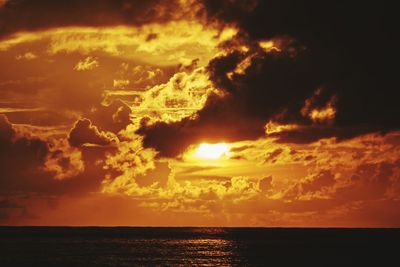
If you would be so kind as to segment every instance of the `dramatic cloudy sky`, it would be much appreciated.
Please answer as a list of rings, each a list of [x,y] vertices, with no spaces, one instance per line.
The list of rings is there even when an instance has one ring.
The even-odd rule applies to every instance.
[[[155,225],[277,226],[400,227],[400,113],[398,93],[398,41],[395,9],[384,2],[297,0],[89,0],[82,1],[23,0],[0,0],[0,225]]]

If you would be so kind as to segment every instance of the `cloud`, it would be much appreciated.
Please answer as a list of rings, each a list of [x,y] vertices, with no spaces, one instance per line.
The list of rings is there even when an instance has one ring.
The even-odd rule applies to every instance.
[[[139,187],[145,187],[152,186],[156,184],[161,187],[163,188],[167,185],[168,181],[168,177],[171,173],[171,169],[169,168],[168,163],[160,162],[162,163],[156,163],[154,167],[155,168],[148,171],[144,174],[140,174],[135,177],[135,180]]]
[[[272,176],[267,176],[269,177],[262,178],[259,182],[259,187],[262,193],[263,192],[267,192],[271,190],[273,185],[272,182],[273,179]]]
[[[5,115],[0,114],[0,167],[2,174],[0,181],[1,186],[0,195],[7,194],[14,192],[37,192],[44,193],[62,191],[61,187],[62,183],[58,183],[56,179],[68,178],[71,176],[76,176],[83,171],[80,155],[73,151],[63,151],[44,140],[37,138],[21,136],[14,128]]]
[[[95,53],[98,55],[107,55],[119,58],[123,58],[137,61],[155,66],[169,66],[179,64],[189,65],[193,59],[198,58],[200,65],[204,66],[217,53],[219,44],[233,36],[237,31],[231,27],[226,27],[221,30],[202,24],[198,21],[179,20],[168,22],[164,24],[154,23],[148,24],[138,27],[124,26],[120,25],[103,27],[63,27],[47,29],[36,32],[19,32],[13,35],[0,39],[0,51],[6,51],[12,48],[17,48],[24,44],[40,43],[42,52],[47,55],[54,56],[67,53],[68,54],[79,53],[85,56],[91,56]],[[153,32],[157,32],[158,38],[150,42],[146,42],[147,35]]]
[[[333,185],[335,183],[334,176],[330,171],[322,171],[312,177],[308,180],[303,183],[302,186],[303,193],[312,192],[314,192],[320,190],[325,187]]]
[[[231,1],[227,0],[219,0],[215,1],[211,0],[204,0],[203,3],[209,17],[209,19],[216,19],[224,21],[234,22],[243,20],[259,7],[259,1],[255,0],[247,0],[241,1],[235,0]]]
[[[325,189],[330,189],[336,184],[335,177],[331,170],[319,170],[316,172],[311,174],[297,182],[284,193],[284,198],[291,199],[303,200],[318,199],[322,199],[331,198],[329,191],[327,193]]]
[[[13,0],[3,3],[0,11],[0,37],[21,31],[31,31],[64,26],[95,26],[118,25],[142,25],[151,22],[164,22],[177,16],[175,10],[179,10],[179,1],[170,0],[166,1],[153,0],[144,2],[135,0],[127,1],[118,0],[116,1],[104,0],[98,1],[90,0],[85,2],[74,0],[63,4],[46,0],[33,1],[25,0]],[[64,11],[69,9],[69,13]]]
[[[234,40],[226,42],[223,46],[227,51],[212,60],[208,66],[210,78],[216,88],[224,93],[225,97],[210,96],[203,109],[196,113],[195,118],[190,117],[174,123],[162,123],[141,129],[139,133],[143,134],[145,145],[156,148],[165,156],[176,156],[190,144],[203,140],[219,141],[224,140],[233,141],[259,138],[264,135],[261,128],[269,121],[300,126],[272,135],[279,138],[281,142],[313,142],[323,138],[336,137],[340,140],[371,132],[386,132],[399,129],[399,121],[393,118],[400,116],[393,84],[398,84],[394,79],[392,54],[395,49],[392,42],[394,30],[385,13],[390,8],[382,4],[377,7],[366,4],[362,6],[351,4],[342,9],[340,4],[331,3],[328,11],[319,1],[311,1],[304,5],[297,2],[288,1],[259,1],[257,7],[232,1],[205,1],[205,6],[210,18],[224,24],[235,23],[239,29],[239,33]],[[366,14],[374,13],[375,21],[364,15],[354,18],[355,13],[359,14],[359,8]],[[383,51],[377,48],[371,40],[371,36],[387,48]],[[265,41],[271,41],[276,49],[265,49]],[[174,147],[169,148],[167,142],[174,143]],[[240,11],[245,11],[241,16]]]
[[[273,151],[268,154],[265,160],[265,162],[275,163],[277,159],[276,159],[284,150],[281,148],[277,148],[277,149]]]
[[[208,60],[219,50],[218,44],[230,37],[235,32],[231,30],[221,32],[213,27],[204,26],[200,22],[179,20],[163,24],[147,24],[141,27],[118,26],[114,27],[63,27],[47,29],[36,32],[19,32],[0,41],[0,59],[3,70],[0,74],[1,97],[3,101],[0,108],[4,111],[15,111],[9,117],[12,122],[25,123],[46,126],[57,124],[69,125],[81,117],[91,118],[92,109],[102,109],[99,104],[109,105],[115,100],[121,100],[134,106],[141,103],[141,97],[148,89],[167,82],[180,66],[190,65],[194,59],[198,66],[207,64]],[[34,60],[15,60],[15,55],[23,55],[27,50],[39,56]],[[87,64],[78,64],[77,69],[93,68],[95,64],[94,60],[101,62],[101,66],[90,71],[74,71],[74,66],[84,58]],[[149,32],[158,32],[158,38],[148,45],[144,40]],[[202,84],[197,84],[192,100],[205,99],[204,93],[196,90]],[[188,84],[193,77],[183,78],[184,74],[193,70],[183,70],[177,79],[181,79]],[[186,111],[180,109],[178,117],[193,111],[191,106]],[[209,84],[207,76],[203,71],[200,82]],[[125,123],[129,107],[120,112]],[[124,80],[126,85],[116,88],[118,84],[113,82]],[[164,112],[165,115],[174,113],[172,109]],[[98,121],[92,120],[97,125],[101,125]],[[169,104],[175,102],[169,98]],[[168,98],[175,97],[172,93]],[[188,96],[184,101],[191,100]],[[195,108],[200,108],[199,103]],[[18,68],[18,72],[12,71]],[[9,107],[9,101],[13,106]]]
[[[105,131],[109,131],[116,134],[127,127],[132,122],[130,117],[131,113],[131,108],[124,102],[120,100],[113,100],[108,105],[98,104],[94,105],[90,111],[85,114],[86,117],[92,121],[94,125],[98,126],[101,129]]]
[[[86,57],[86,58],[80,61],[75,65],[74,70],[81,71],[91,70],[98,67],[99,66],[99,62],[96,58],[90,57]]]
[[[399,182],[397,178],[400,170],[400,162],[380,162],[382,163],[371,164],[373,163],[360,164],[356,169],[354,173],[351,177],[349,183],[337,189],[336,196],[338,198],[342,198],[354,200],[373,200],[386,198],[389,191]]]
[[[99,131],[97,127],[93,125],[90,120],[84,118],[76,122],[69,135],[68,140],[71,145],[77,147],[87,144],[97,145],[102,146],[106,146],[111,145],[118,140],[116,136],[111,133]]]
[[[65,139],[54,141],[49,148],[50,153],[47,156],[46,160],[44,164],[43,170],[53,173],[53,179],[60,180],[72,178],[75,178],[79,175],[84,172],[85,168],[85,164],[82,159],[82,153],[77,148],[71,147]]]
[[[398,143],[390,141],[399,133],[391,133],[384,137],[377,135],[369,135],[360,137],[339,143],[332,141],[325,141],[311,146],[312,150],[299,152],[291,156],[298,157],[302,154],[299,160],[308,166],[308,175],[299,179],[285,189],[282,198],[307,200],[314,199],[329,199],[337,201],[339,203],[348,203],[356,201],[372,201],[396,199],[399,197],[398,183],[399,171],[399,160],[398,156],[394,154],[398,147]]]
[[[49,152],[46,142],[36,138],[37,139],[18,138],[15,131],[5,115],[0,114],[0,119],[0,169],[2,173],[0,181],[0,188],[1,193],[7,193],[20,190],[21,188],[28,189],[41,187],[40,180],[34,181],[31,177],[41,173],[40,168],[45,163],[46,157]]]
[[[396,51],[394,26],[383,5],[323,3],[313,0],[301,4],[293,0],[249,0],[87,1],[70,1],[66,3],[44,0],[0,0],[0,111],[8,115],[0,115],[0,223],[17,224],[86,224],[184,224],[304,226],[398,226],[400,190],[398,115],[394,61]],[[228,157],[213,161],[189,158],[190,149],[202,142],[227,142],[231,149]],[[93,210],[102,210],[93,216]]]
[[[162,181],[166,174],[161,170],[168,171],[163,164],[156,164],[155,160],[156,152],[152,149],[144,149],[142,146],[142,142],[140,136],[131,135],[130,137],[126,136],[126,140],[119,143],[114,154],[108,153],[105,158],[103,169],[107,171],[107,175],[102,184],[102,193],[121,193],[129,195],[134,194],[131,192],[135,192],[141,195],[148,193],[152,186],[155,185],[155,188],[166,183]],[[140,185],[150,185],[150,189],[145,187],[141,190]],[[151,176],[156,175],[156,177],[151,177]]]
[[[397,201],[400,193],[398,181],[400,167],[397,153],[399,144],[398,134],[392,133],[383,137],[379,135],[370,135],[338,143],[331,140],[327,140],[312,144],[291,146],[275,144],[269,139],[232,144],[237,148],[234,153],[246,152],[250,159],[253,155],[261,164],[265,159],[265,155],[281,148],[282,152],[276,156],[277,163],[266,167],[265,164],[258,165],[256,161],[247,162],[252,170],[264,166],[264,171],[252,172],[261,178],[238,175],[230,178],[212,177],[188,177],[188,173],[176,177],[175,172],[185,170],[182,160],[170,161],[157,161],[155,151],[141,147],[140,136],[131,136],[131,140],[121,141],[118,147],[105,151],[103,147],[82,147],[83,172],[74,177],[62,177],[58,180],[54,179],[55,168],[40,188],[35,177],[35,187],[24,187],[20,184],[18,188],[24,192],[39,192],[58,196],[56,201],[62,201],[56,209],[39,208],[32,204],[41,201],[36,197],[31,199],[29,205],[20,201],[15,203],[19,208],[11,208],[12,198],[7,197],[8,204],[3,210],[4,221],[13,219],[19,222],[26,221],[35,222],[30,216],[43,216],[39,221],[54,219],[53,215],[69,208],[69,204],[62,200],[63,196],[73,192],[80,194],[100,190],[99,199],[108,199],[109,195],[122,198],[126,196],[135,200],[139,212],[145,211],[151,214],[165,214],[170,213],[179,218],[185,213],[197,218],[208,215],[227,225],[237,225],[237,220],[232,218],[237,215],[247,218],[241,222],[248,224],[256,219],[259,225],[322,225],[326,226],[339,225],[369,226],[378,225],[394,225],[398,222]],[[298,179],[293,178],[291,170],[298,159],[306,166],[307,173]],[[10,139],[13,135],[13,127],[3,118],[1,137]],[[69,165],[58,154],[53,154],[61,168]],[[64,155],[68,155],[67,144],[60,144],[57,149],[47,149],[51,151],[62,150]],[[245,165],[241,162],[233,167],[234,173],[245,171]],[[376,216],[376,212],[383,213],[386,219],[364,220],[370,216]],[[273,167],[281,163],[280,171],[275,175]],[[303,161],[301,160],[316,155],[318,160]],[[290,147],[296,149],[297,153],[288,153]],[[19,217],[24,209],[30,214]],[[80,197],[70,200],[74,202],[84,200]],[[220,169],[226,170],[230,163]],[[196,161],[199,172],[206,168],[201,169]],[[71,218],[70,222],[80,222]],[[283,174],[282,169],[289,171]]]
[[[275,138],[278,143],[286,143],[305,144],[315,142],[321,139],[323,139],[335,137],[337,141],[341,141],[352,138],[359,135],[362,135],[370,131],[374,131],[371,128],[351,126],[347,127],[338,127],[330,125],[292,125],[286,129],[282,129],[271,133],[267,133],[267,137]]]
[[[141,95],[142,101],[137,107],[133,107],[132,111],[136,114],[145,119],[150,119],[144,124],[148,125],[157,122],[171,122],[178,121],[193,114],[204,106],[208,96],[212,93],[214,89],[208,78],[204,68],[198,68],[190,72],[177,72],[165,83],[157,85],[149,89]]]
[[[124,88],[128,86],[129,86],[130,82],[129,80],[113,80],[113,87],[116,88]]]
[[[18,60],[23,60],[21,59],[29,60],[33,60],[37,58],[38,56],[35,54],[31,52],[26,52],[26,53],[18,55],[16,58]]]
[[[7,142],[5,141],[11,140],[15,133],[15,131],[12,127],[11,123],[8,120],[7,116],[3,114],[0,114],[0,140],[3,142]]]
[[[289,48],[282,52],[266,52],[256,45],[253,49],[245,53],[235,50],[227,55],[218,57],[212,60],[208,67],[210,78],[216,88],[220,90],[218,94],[211,94],[205,103],[204,108],[197,112],[194,116],[185,118],[178,122],[169,124],[164,122],[148,127],[144,127],[138,132],[144,135],[145,145],[156,147],[163,155],[174,156],[180,153],[190,144],[205,140],[213,142],[246,140],[247,139],[256,139],[265,135],[264,127],[267,121],[288,109],[300,109],[303,102],[317,88],[318,83],[310,78],[315,75],[306,66],[305,58],[300,55],[295,58],[291,56]],[[251,64],[243,74],[234,74],[231,78],[227,75],[236,68],[237,64],[248,56],[252,57]],[[168,144],[174,143],[173,151],[169,151]],[[162,134],[166,138],[159,138]]]
[[[0,197],[11,201],[15,199],[16,203],[24,202],[24,199],[31,199],[35,202],[41,198],[57,198],[63,195],[80,195],[99,191],[102,182],[106,174],[102,166],[105,157],[105,153],[112,153],[113,148],[93,147],[85,147],[80,150],[70,146],[65,139],[56,138],[49,136],[47,140],[36,137],[31,137],[29,133],[22,133],[21,129],[17,129],[8,121],[7,117],[1,114],[0,117],[0,169],[2,174],[0,178]],[[28,202],[20,207],[26,206],[30,209],[32,205]],[[16,220],[21,220],[21,218],[16,218]]]

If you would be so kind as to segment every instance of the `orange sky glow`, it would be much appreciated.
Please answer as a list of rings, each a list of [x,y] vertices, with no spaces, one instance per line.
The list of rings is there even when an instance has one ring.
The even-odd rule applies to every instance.
[[[209,1],[186,0],[150,1],[94,1],[92,11],[71,0],[71,14],[54,4],[39,1],[36,6],[25,1],[0,1],[0,225],[80,225],[185,226],[400,227],[400,129],[397,118],[398,111],[389,92],[375,93],[375,85],[367,65],[347,65],[347,57],[354,56],[349,62],[360,62],[357,57],[329,39],[310,40],[288,26],[275,31],[269,20],[255,29],[249,26],[260,8],[258,1],[225,1],[218,13]],[[350,48],[352,39],[346,36]]]

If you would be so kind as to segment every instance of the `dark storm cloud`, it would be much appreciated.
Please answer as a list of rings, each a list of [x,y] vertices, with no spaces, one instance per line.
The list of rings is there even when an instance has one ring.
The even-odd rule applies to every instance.
[[[29,169],[29,167],[43,164],[43,163],[48,152],[48,148],[46,143],[40,139],[36,139],[18,138],[15,131],[5,115],[0,114],[0,148],[1,146],[0,155],[0,162],[1,166],[2,176],[6,176],[12,173],[12,171],[18,170],[18,165],[25,166]],[[24,167],[19,170],[23,171]]]
[[[373,128],[369,127],[360,127],[362,126],[354,127],[338,127],[330,125],[303,125],[292,129],[283,130],[279,132],[268,134],[269,138],[270,137],[276,138],[276,142],[281,143],[288,143],[305,144],[314,142],[320,139],[325,138],[336,137],[338,141],[342,141],[373,130]]]
[[[182,152],[187,145],[203,140],[216,141],[229,141],[258,138],[264,136],[263,126],[270,120],[282,123],[293,123],[302,126],[296,129],[272,134],[283,142],[307,143],[326,137],[349,138],[368,132],[385,132],[398,129],[400,125],[400,111],[396,94],[398,87],[395,64],[397,45],[393,9],[385,4],[326,2],[313,0],[307,1],[282,0],[259,1],[258,6],[252,1],[209,1],[203,1],[210,20],[221,23],[234,24],[241,30],[236,40],[225,45],[227,49],[236,42],[242,42],[250,47],[250,51],[246,53],[232,47],[228,49],[228,53],[211,61],[208,67],[212,82],[221,90],[228,94],[223,98],[211,96],[202,110],[198,112],[195,119],[187,119],[171,124],[160,123],[152,126],[144,126],[138,132],[144,135],[144,143],[159,150],[163,156],[173,156]],[[305,102],[308,98],[315,109],[325,106],[333,97],[336,111],[334,121],[328,125],[321,125],[300,113]],[[255,45],[259,40],[279,40],[282,52],[272,51],[265,53]],[[243,73],[229,74],[247,57],[251,57],[251,65]],[[319,97],[313,97],[314,92],[319,89],[323,92]]]
[[[18,138],[15,131],[5,115],[0,114],[0,169],[1,173],[0,184],[0,194],[4,192],[10,192],[22,190],[30,190],[33,186],[37,189],[43,185],[42,182],[47,179],[45,178],[35,180],[30,178],[45,175],[49,176],[39,169],[44,166],[45,159],[49,151],[47,143],[39,139]]]
[[[87,119],[81,119],[76,122],[74,126],[69,135],[68,140],[71,146],[79,147],[85,144],[91,144],[103,146],[111,145],[115,141],[114,136],[108,133],[103,132],[99,131],[97,127],[93,125],[91,121]]]
[[[373,164],[362,164],[357,167],[354,173],[351,177],[349,185],[338,189],[336,198],[342,198],[356,200],[362,200],[383,199],[388,190],[393,189],[398,185],[398,174],[396,177],[396,169],[398,173],[400,165],[400,161],[395,162],[384,162]]]
[[[282,153],[284,150],[280,148],[279,148],[267,154],[265,161],[265,163],[275,163],[277,161],[277,157],[282,154]]]
[[[69,177],[62,180],[56,180],[54,171],[46,170],[45,162],[48,158],[52,159],[56,158],[59,159],[60,168],[67,169],[71,168],[71,159],[60,150],[51,151],[49,142],[36,138],[28,138],[19,136],[13,128],[5,115],[0,113],[0,196],[5,196],[6,200],[10,194],[18,193],[23,195],[32,193],[46,195],[79,194],[85,192],[94,191],[98,190],[105,174],[104,170],[96,162],[104,157],[106,150],[98,147],[86,148],[82,150],[82,160],[84,164],[84,170],[73,177]]]
[[[374,130],[388,130],[398,128],[400,122],[396,118],[399,113],[398,103],[395,97],[398,86],[395,64],[398,53],[397,47],[395,19],[394,8],[389,3],[363,2],[346,2],[310,0],[306,1],[284,0],[275,0],[259,1],[258,6],[250,13],[237,19],[228,8],[219,9],[214,6],[221,7],[232,1],[206,1],[206,5],[211,16],[219,20],[236,23],[253,40],[283,36],[290,36],[306,47],[309,52],[308,60],[318,76],[322,81],[321,85],[333,91],[338,96],[336,125],[347,126],[361,125],[370,127]]]
[[[258,9],[258,0],[202,0],[208,15],[212,19],[216,18],[219,20],[226,22],[232,22],[236,23],[240,21],[244,20],[253,13],[257,7]]]
[[[60,1],[46,0],[9,0],[0,9],[0,38],[18,31],[30,31],[50,28],[54,27],[73,26],[108,26],[125,24],[130,25],[140,25],[151,22],[163,22],[170,19],[176,13],[176,9],[178,4],[176,0],[168,0],[164,1],[156,0],[141,1],[137,0],[87,0],[83,1],[79,0]]]
[[[152,126],[145,126],[138,132],[145,135],[144,144],[156,148],[165,156],[175,156],[184,150],[186,146],[192,143],[203,141],[215,142],[224,141],[233,141],[258,138],[265,135],[264,127],[268,118],[272,118],[284,112],[291,114],[300,109],[305,99],[310,96],[320,83],[319,79],[314,78],[315,73],[310,69],[305,52],[294,57],[288,51],[267,53],[255,45],[255,49],[245,54],[235,51],[226,56],[219,57],[212,60],[208,67],[211,79],[218,88],[228,94],[222,98],[213,94],[209,97],[203,109],[199,111],[195,119],[188,118],[173,124],[160,123]],[[234,74],[229,78],[227,73],[234,71],[237,65],[252,53],[257,53],[252,58],[252,64],[246,70],[244,75]],[[288,47],[296,47],[297,43],[289,43]]]
[[[127,104],[120,100],[114,100],[108,106],[100,105],[102,104],[96,106],[95,109],[90,112],[87,112],[86,116],[98,127],[103,130],[112,132],[116,134],[123,129],[125,129],[128,124],[131,123],[130,116],[131,111]]]
[[[3,146],[5,146],[8,141],[12,139],[15,134],[15,131],[10,123],[8,119],[4,114],[0,114],[0,141],[1,141]]]

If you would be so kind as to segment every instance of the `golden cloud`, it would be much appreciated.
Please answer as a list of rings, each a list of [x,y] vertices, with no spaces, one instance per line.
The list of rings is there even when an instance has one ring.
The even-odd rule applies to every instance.
[[[96,59],[98,58],[90,57],[86,57],[86,58],[80,61],[75,65],[74,70],[81,71],[91,70],[98,67],[99,65],[99,61]]]
[[[85,169],[81,151],[73,147],[72,148],[65,139],[59,140],[53,140],[53,141],[50,147],[50,152],[45,161],[43,170],[54,173],[54,179],[60,180],[77,177],[79,174],[83,173],[84,169]]]
[[[178,121],[195,113],[203,107],[209,95],[216,90],[215,89],[209,80],[205,68],[199,68],[190,73],[184,72],[177,73],[166,83],[155,86],[146,91],[141,94],[142,101],[136,106],[132,107],[132,111],[140,118],[146,117],[150,119],[150,124],[158,121],[169,122]]]
[[[47,43],[47,53],[51,55],[59,54],[63,52],[67,53],[78,52],[84,55],[88,55],[96,52],[100,52],[118,57],[136,59],[149,64],[162,66],[178,64],[190,64],[193,59],[199,58],[201,65],[204,65],[216,54],[219,44],[232,37],[237,31],[232,28],[226,28],[222,32],[211,27],[207,27],[196,21],[185,21],[175,21],[164,24],[153,23],[138,27],[117,26],[113,27],[71,27],[57,28],[35,32],[25,32],[17,33],[1,41],[0,42],[0,50],[7,50],[15,46],[25,43],[32,43],[40,41]],[[148,37],[153,35],[153,39]]]
[[[31,52],[26,52],[26,53],[18,55],[16,58],[18,60],[23,60],[21,59],[29,60],[33,60],[37,58],[38,57],[35,53]]]

